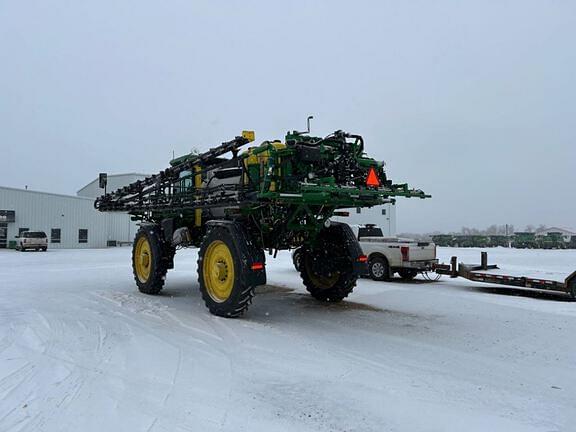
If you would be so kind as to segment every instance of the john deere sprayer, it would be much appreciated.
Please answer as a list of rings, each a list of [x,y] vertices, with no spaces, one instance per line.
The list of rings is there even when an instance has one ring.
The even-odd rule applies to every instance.
[[[337,131],[323,138],[309,136],[307,132],[292,132],[287,134],[284,141],[264,141],[259,145],[241,149],[254,140],[254,132],[247,131],[232,140],[201,154],[191,154],[172,160],[168,169],[96,199],[95,206],[100,211],[126,212],[142,223],[133,243],[132,263],[135,281],[140,291],[147,294],[158,294],[163,287],[167,271],[172,268],[176,249],[199,246],[198,269],[200,291],[208,309],[214,314],[227,317],[238,317],[246,311],[253,299],[255,287],[266,283],[265,253],[301,247],[302,255],[301,276],[305,286],[312,296],[321,301],[338,302],[345,298],[353,289],[359,276],[366,271],[367,260],[348,225],[331,221],[334,215],[343,214],[342,209],[370,207],[388,202],[397,196],[426,198],[425,192],[408,188],[407,184],[393,184],[386,176],[382,163],[366,156],[362,136]]]

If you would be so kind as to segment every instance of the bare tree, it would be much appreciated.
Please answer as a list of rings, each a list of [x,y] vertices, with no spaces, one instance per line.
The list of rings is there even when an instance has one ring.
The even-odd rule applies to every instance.
[[[544,225],[542,224],[540,224],[536,230],[536,232],[540,232],[545,230],[548,228]]]
[[[501,227],[500,227],[495,224],[492,224],[494,225],[490,225],[485,231],[485,234],[491,235],[495,235],[500,233],[501,229]]]

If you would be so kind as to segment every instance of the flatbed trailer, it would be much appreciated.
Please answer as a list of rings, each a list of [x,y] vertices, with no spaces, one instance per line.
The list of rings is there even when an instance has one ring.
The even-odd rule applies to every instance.
[[[436,264],[433,269],[438,274],[443,275],[447,275],[453,278],[461,277],[472,281],[504,285],[515,287],[526,288],[542,291],[562,293],[568,295],[572,300],[576,300],[576,271],[570,274],[563,282],[554,280],[549,280],[538,278],[533,278],[522,276],[516,276],[491,273],[487,271],[500,269],[497,265],[489,265],[487,252],[481,252],[481,264],[469,264],[459,263],[456,256],[452,256],[450,264]]]

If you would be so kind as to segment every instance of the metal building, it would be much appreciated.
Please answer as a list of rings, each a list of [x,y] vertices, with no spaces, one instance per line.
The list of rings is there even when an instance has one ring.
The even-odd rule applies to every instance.
[[[5,187],[0,187],[0,248],[15,247],[16,236],[25,231],[43,231],[48,235],[49,248],[101,248],[113,245],[132,242],[138,226],[130,219],[129,215],[120,213],[102,213],[94,210],[94,199],[105,191],[98,187],[98,180],[95,180],[78,191],[78,196],[65,195]],[[146,176],[138,174],[109,175],[108,190],[115,189]]]
[[[141,180],[149,176],[148,174],[134,173],[127,173],[125,174],[119,174],[107,175],[107,187],[106,191],[110,192],[139,180]],[[99,187],[99,179],[97,178],[77,191],[77,196],[88,197],[94,199],[104,194],[104,189]]]
[[[385,237],[392,237],[396,235],[396,205],[391,203],[386,204],[370,208],[347,209],[346,211],[349,212],[349,216],[345,217],[335,217],[334,220],[347,223],[351,225],[355,225],[374,224],[380,226]]]
[[[536,237],[543,237],[549,234],[557,234],[561,235],[563,240],[567,243],[571,241],[572,236],[576,236],[576,232],[568,229],[555,227],[546,228],[538,231],[535,234]]]

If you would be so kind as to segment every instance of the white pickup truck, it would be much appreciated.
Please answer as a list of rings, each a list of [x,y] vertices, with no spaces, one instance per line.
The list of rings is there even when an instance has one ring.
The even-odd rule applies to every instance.
[[[23,252],[30,249],[46,251],[48,246],[48,241],[47,236],[44,232],[40,231],[26,231],[15,237],[17,241],[16,249]]]
[[[414,240],[394,237],[384,237],[381,229],[375,225],[352,225],[351,227],[359,241],[364,254],[368,256],[369,275],[374,280],[382,281],[388,280],[397,272],[402,279],[408,280],[412,279],[420,272],[431,270],[433,264],[439,262],[436,258],[436,244],[429,242],[419,242]]]

